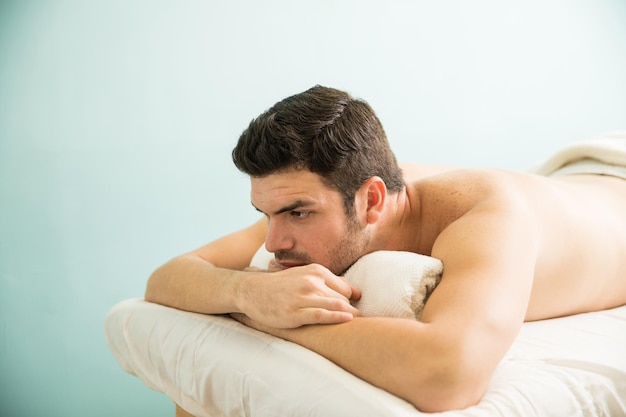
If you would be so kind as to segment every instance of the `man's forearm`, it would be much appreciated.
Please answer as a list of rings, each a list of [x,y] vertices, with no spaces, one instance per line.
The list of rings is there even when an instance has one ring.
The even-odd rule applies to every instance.
[[[209,314],[221,314],[239,311],[235,301],[238,281],[245,273],[241,271],[229,270],[215,267],[202,259],[191,255],[185,255],[172,260],[155,270],[148,281],[145,296],[146,301],[152,302],[188,311]]]
[[[238,315],[237,319],[255,328],[301,345],[320,354],[346,370],[366,381],[408,401],[422,411],[439,411],[464,408],[477,402],[484,392],[489,379],[480,378],[465,366],[458,343],[441,332],[432,330],[427,324],[412,320],[388,318],[356,318],[345,324],[304,326],[296,329],[284,329],[264,328],[244,317]]]

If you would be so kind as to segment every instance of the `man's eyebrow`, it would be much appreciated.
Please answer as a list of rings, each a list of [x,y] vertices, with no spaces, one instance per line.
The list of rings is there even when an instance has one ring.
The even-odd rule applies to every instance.
[[[292,211],[296,209],[310,206],[315,204],[315,202],[313,201],[301,200],[297,200],[292,203],[279,209],[273,213],[271,214],[274,215],[278,215],[287,212]],[[266,214],[261,210],[254,205],[255,204],[252,204],[255,209],[260,212],[264,214]]]

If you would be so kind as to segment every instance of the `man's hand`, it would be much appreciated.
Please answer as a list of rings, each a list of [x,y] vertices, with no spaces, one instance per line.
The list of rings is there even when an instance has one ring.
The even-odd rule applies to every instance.
[[[278,271],[252,275],[247,279],[243,280],[240,286],[239,310],[253,321],[258,322],[260,326],[266,326],[274,328],[293,328],[309,324],[326,324],[347,322],[360,315],[359,311],[350,304],[350,300],[358,300],[361,295],[359,290],[351,286],[344,278],[336,276],[326,268],[317,263]]]

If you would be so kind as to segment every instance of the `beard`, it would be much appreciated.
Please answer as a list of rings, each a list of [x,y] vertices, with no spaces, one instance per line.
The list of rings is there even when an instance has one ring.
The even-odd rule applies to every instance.
[[[336,275],[340,276],[344,274],[360,257],[364,255],[367,247],[370,242],[370,234],[364,230],[366,228],[360,224],[355,215],[347,217],[346,230],[346,234],[337,243],[334,247],[329,248],[328,257],[330,260],[327,268]]]
[[[356,218],[356,215],[347,216],[346,227],[346,232],[343,237],[336,242],[336,244],[328,247],[326,255],[327,262],[318,262],[327,268],[335,275],[340,276],[344,274],[360,257],[364,255],[367,247],[370,241],[370,234],[364,230],[366,228],[360,224]],[[275,259],[279,261],[285,259],[296,261],[303,264],[308,264],[316,262],[307,253],[284,250],[279,250],[274,253]]]

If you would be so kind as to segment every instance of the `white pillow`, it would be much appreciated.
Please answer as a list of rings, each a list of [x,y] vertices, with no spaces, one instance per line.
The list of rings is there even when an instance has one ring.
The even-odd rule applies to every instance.
[[[410,252],[394,251],[378,251],[363,256],[349,268],[345,275],[346,279],[354,286],[362,291],[362,299],[352,304],[361,311],[362,316],[378,316],[420,319],[424,305],[430,295],[440,280],[443,270],[443,263],[438,259]],[[254,256],[250,266],[267,269],[269,260],[274,256],[262,246]]]

